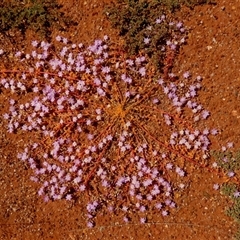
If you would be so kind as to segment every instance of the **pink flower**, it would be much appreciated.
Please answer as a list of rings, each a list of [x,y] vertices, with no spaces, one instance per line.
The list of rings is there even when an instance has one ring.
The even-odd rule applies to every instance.
[[[228,148],[232,148],[233,147],[233,143],[232,142],[228,142],[227,145]]]
[[[236,174],[232,171],[229,171],[228,173],[228,177],[230,177],[230,178],[234,176]]]
[[[139,210],[141,211],[139,212],[145,212],[146,211],[146,207],[145,206],[141,206]]]
[[[169,214],[168,211],[164,210],[162,212],[162,216],[167,216]]]
[[[148,38],[144,38],[144,42],[147,46],[150,42],[150,38],[146,37]]]
[[[158,203],[154,206],[159,210],[162,208],[162,204],[160,203]]]
[[[234,197],[236,198],[240,197],[240,192],[239,191],[235,191],[233,194]]]
[[[183,25],[183,23],[182,22],[178,22],[176,25],[176,27],[180,29]]]
[[[171,169],[173,168],[173,164],[171,163],[167,163],[166,166],[166,168],[170,170]]]
[[[48,196],[44,196],[44,202],[48,202],[50,200]]]
[[[56,35],[56,40],[60,42],[62,38],[62,37],[58,35],[57,37]]]
[[[129,222],[129,218],[125,216],[124,215],[123,221],[124,219],[124,222],[128,223]]]
[[[218,190],[220,186],[218,185],[220,184],[214,184],[213,187],[214,190]]]
[[[93,222],[89,221],[87,223],[87,227],[89,228],[93,228],[94,226]]]
[[[84,185],[80,185],[79,189],[81,192],[85,190],[86,188],[86,186]]]
[[[124,212],[127,212],[128,208],[127,206],[123,206],[122,209]]]
[[[146,223],[146,218],[142,217],[141,219],[140,217],[140,223],[142,224]]]
[[[67,194],[66,196],[66,200],[70,201],[72,199],[72,195],[71,194]]]
[[[211,114],[207,111],[205,109],[202,113],[202,117],[203,119],[207,119],[210,115]]]
[[[216,129],[212,129],[211,132],[212,135],[217,135],[218,134],[218,130]]]

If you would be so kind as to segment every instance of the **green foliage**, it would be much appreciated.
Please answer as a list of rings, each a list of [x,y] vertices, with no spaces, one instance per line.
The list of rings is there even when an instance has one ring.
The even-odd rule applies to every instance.
[[[161,49],[169,35],[172,30],[170,26],[164,22],[160,24],[154,24],[157,18],[164,14],[166,15],[168,13],[173,12],[179,8],[183,4],[187,5],[191,7],[202,3],[206,3],[210,1],[206,0],[151,0],[153,1],[145,0],[118,0],[118,3],[111,6],[107,7],[105,11],[114,28],[117,28],[119,31],[119,35],[123,37],[125,41],[125,50],[131,55],[136,54],[144,50],[153,61],[157,67],[162,67],[162,56]],[[143,39],[149,36],[151,34],[151,41],[147,48],[146,47],[143,41]]]
[[[216,4],[216,1],[214,0],[179,0],[180,3],[189,7],[192,7],[203,4]]]
[[[234,200],[235,198],[233,194],[237,191],[237,187],[236,184],[229,183],[225,183],[221,188],[221,192],[225,195],[230,197],[230,198]]]
[[[221,190],[222,193],[230,198],[232,202],[231,206],[227,208],[226,213],[227,215],[231,217],[237,222],[240,224],[240,197],[238,196],[234,196],[234,192],[235,194],[240,191],[239,187],[240,186],[234,183],[226,183],[222,185]],[[215,158],[218,165],[220,167],[226,171],[226,172],[239,170],[240,168],[240,150],[239,150],[235,152],[225,151],[224,152],[214,151],[210,154]],[[238,231],[235,236],[235,240],[240,240],[240,231]]]
[[[240,230],[238,230],[234,238],[236,240],[240,240]]]
[[[55,0],[39,0],[17,1],[16,0],[8,1],[10,0],[0,3],[0,29],[1,33],[8,35],[9,31],[14,31],[19,30],[23,36],[27,29],[29,28],[39,33],[44,37],[49,38],[51,32],[51,28],[54,26],[60,30],[64,30],[64,27],[68,26],[74,22],[65,17],[63,13],[59,11],[62,6],[58,5]]]
[[[227,215],[231,217],[239,223],[240,223],[240,201],[239,199],[235,201],[234,200],[234,205],[230,208],[227,210]]]
[[[114,28],[118,28],[120,36],[124,37],[125,43],[125,48],[127,52],[131,55],[137,54],[143,50],[152,58],[154,59],[156,64],[157,59],[161,58],[161,53],[160,48],[165,44],[164,39],[166,39],[169,34],[169,26],[165,24],[159,24],[152,29],[151,28],[154,24],[156,19],[162,15],[165,10],[161,6],[161,4],[154,2],[149,3],[149,2],[145,0],[141,1],[135,0],[125,0],[120,3],[116,6],[106,9],[109,18]],[[148,37],[151,33],[151,39],[150,43],[146,49],[143,39]]]
[[[180,7],[180,1],[178,0],[154,0],[154,2],[159,4],[164,8],[167,10],[168,10],[172,12],[174,12],[174,11],[179,9]]]
[[[240,150],[234,153],[233,153],[229,151],[224,152],[220,152],[216,151],[212,152],[212,156],[215,157],[217,164],[222,168],[227,171],[234,171],[240,169]]]
[[[239,224],[240,224],[240,197],[233,196],[235,195],[233,194],[239,191],[239,190],[237,185],[232,183],[225,183],[221,188],[221,192],[225,195],[231,198],[232,202],[232,206],[227,208],[226,213],[226,214],[232,218]],[[238,231],[235,236],[235,238],[236,240],[240,240],[240,231]]]

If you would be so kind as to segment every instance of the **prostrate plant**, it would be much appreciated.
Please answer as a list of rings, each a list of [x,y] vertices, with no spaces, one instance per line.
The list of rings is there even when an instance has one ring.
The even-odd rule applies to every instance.
[[[71,201],[81,194],[88,200],[87,207],[87,226],[94,227],[94,217],[99,209],[106,209],[111,212],[117,213],[122,212],[124,221],[128,222],[132,216],[128,214],[134,212],[139,214],[140,222],[145,224],[147,210],[157,209],[164,216],[168,215],[171,209],[176,207],[174,200],[174,193],[183,187],[185,173],[184,166],[186,159],[198,165],[203,165],[208,157],[210,144],[209,135],[216,135],[218,130],[205,128],[199,123],[208,117],[209,113],[195,99],[200,88],[202,78],[198,76],[194,78],[188,71],[175,83],[171,81],[176,77],[172,72],[160,76],[150,63],[147,55],[143,53],[137,56],[129,57],[117,46],[111,43],[107,36],[100,40],[95,40],[94,44],[87,46],[71,43],[65,38],[58,36],[56,46],[45,42],[32,41],[33,50],[29,53],[17,52],[15,55],[18,60],[18,69],[12,70],[2,70],[1,87],[3,91],[12,91],[13,97],[9,103],[9,112],[3,114],[9,134],[33,132],[35,136],[30,144],[25,147],[24,151],[18,153],[18,158],[26,163],[33,170],[31,180],[41,185],[38,193],[46,201],[64,199]],[[182,42],[174,42],[176,35],[173,31],[166,42],[175,49]],[[171,22],[178,28],[179,23]],[[63,46],[58,48],[59,43]]]

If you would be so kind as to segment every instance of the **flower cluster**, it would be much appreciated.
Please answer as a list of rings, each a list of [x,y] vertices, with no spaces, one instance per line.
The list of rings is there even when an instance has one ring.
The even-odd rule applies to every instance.
[[[206,128],[202,129],[198,123],[208,117],[209,113],[196,101],[197,92],[201,87],[202,78],[198,76],[194,79],[189,72],[184,73],[182,78],[176,83],[171,82],[157,74],[144,53],[138,56],[128,57],[116,46],[110,42],[108,36],[104,36],[102,40],[97,40],[89,46],[71,43],[67,38],[56,36],[57,44],[53,46],[49,43],[32,41],[33,50],[29,53],[19,51],[15,55],[19,63],[19,69],[4,71],[5,77],[0,80],[1,88],[13,92],[13,97],[9,102],[9,112],[3,115],[9,133],[22,132],[34,132],[34,137],[30,144],[26,145],[24,151],[18,153],[18,158],[27,163],[32,170],[31,180],[39,184],[38,194],[43,197],[45,201],[62,199],[73,200],[79,194],[86,194],[88,201],[86,209],[89,228],[94,225],[94,218],[98,210],[105,208],[111,212],[121,211],[125,222],[130,221],[130,211],[139,211],[141,224],[147,222],[146,211],[153,209],[160,212],[162,216],[168,215],[171,209],[176,207],[173,193],[184,186],[181,180],[187,173],[178,161],[178,157],[185,158],[193,158],[199,160],[208,158],[208,154],[210,142],[209,135],[216,135],[218,130]],[[166,42],[174,49],[172,41],[173,37]],[[178,28],[182,31],[182,24],[178,22]],[[187,110],[191,109],[192,116]]]

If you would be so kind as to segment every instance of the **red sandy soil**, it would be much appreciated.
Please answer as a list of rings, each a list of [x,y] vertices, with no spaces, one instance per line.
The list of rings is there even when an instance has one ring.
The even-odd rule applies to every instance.
[[[176,196],[176,202],[178,206],[166,219],[154,213],[149,213],[147,224],[140,224],[137,219],[128,224],[122,223],[122,216],[113,216],[104,212],[99,214],[96,220],[96,227],[90,229],[86,227],[84,199],[79,199],[74,203],[63,201],[44,203],[37,195],[37,186],[29,180],[30,175],[29,171],[16,157],[17,151],[27,139],[7,133],[0,117],[0,239],[33,240],[62,239],[66,240],[89,239],[137,239],[141,240],[154,239],[164,240],[173,239],[181,240],[192,239],[208,240],[215,239],[232,239],[237,226],[224,212],[229,204],[229,200],[217,191],[213,190],[213,184],[217,182],[223,183],[226,179],[198,166],[193,166],[189,162],[190,179],[188,187]],[[219,142],[215,142],[213,147],[217,148],[229,141],[235,143],[235,148],[239,150],[240,122],[240,30],[239,26],[240,12],[240,0],[218,0],[216,5],[207,5],[195,7],[193,11],[185,7],[176,15],[190,29],[187,44],[183,47],[177,59],[174,69],[174,73],[182,73],[188,70],[195,75],[203,75],[203,87],[199,93],[200,100],[204,107],[212,113],[208,121],[209,126],[222,130],[218,138]],[[79,24],[63,33],[53,32],[53,36],[61,34],[77,42],[92,43],[94,39],[101,37],[106,34],[114,41],[121,41],[102,12],[109,0],[71,0],[67,1],[59,0],[64,6],[64,11],[76,20]],[[0,116],[5,112],[4,103],[8,97],[0,93]],[[25,46],[29,45],[36,36],[29,33],[24,43],[19,44]],[[0,48],[11,47],[3,38],[0,42]]]

